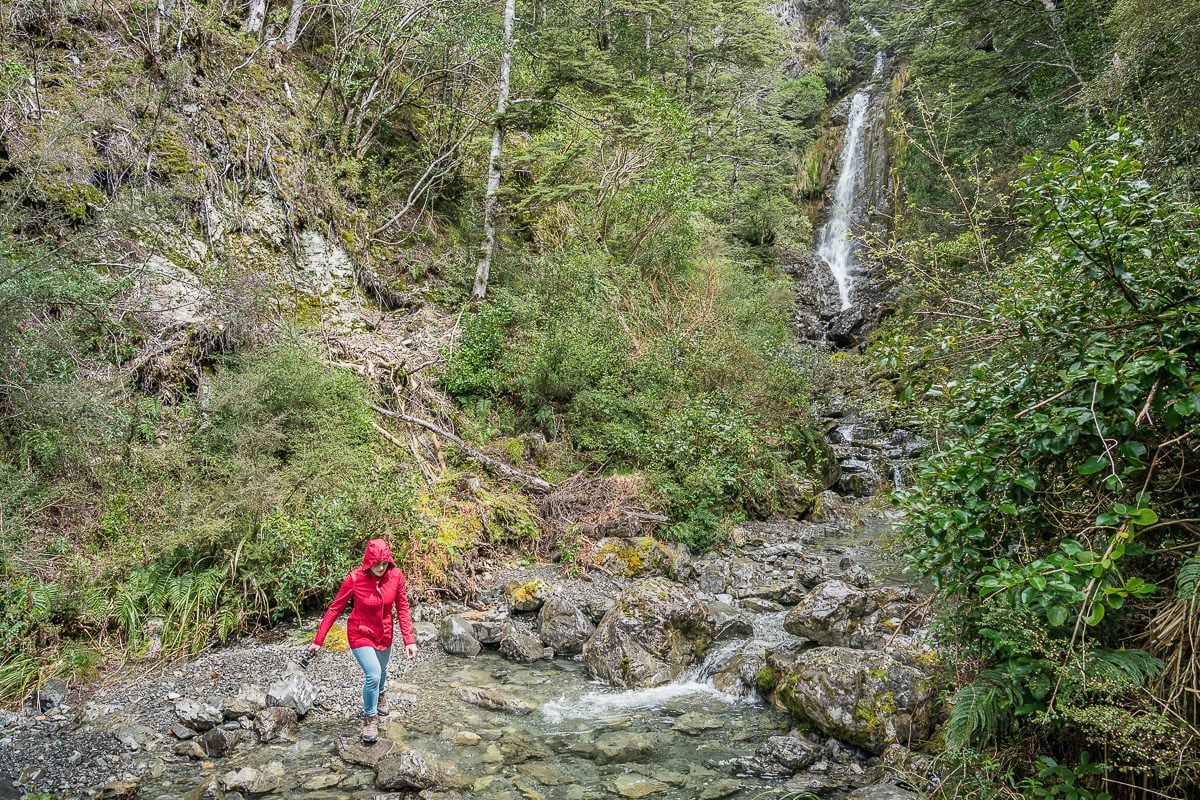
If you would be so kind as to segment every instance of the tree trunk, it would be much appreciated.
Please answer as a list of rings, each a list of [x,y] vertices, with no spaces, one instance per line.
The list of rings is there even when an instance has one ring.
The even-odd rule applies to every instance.
[[[267,9],[267,0],[251,0],[249,8],[249,12],[244,27],[245,32],[258,34],[262,31],[265,20]]]
[[[505,0],[503,44],[495,123],[489,160],[488,179],[484,207],[484,237],[480,247],[478,264],[471,299],[475,302],[482,300],[486,294],[495,242],[495,224],[501,175],[500,159],[503,141],[504,119],[508,103],[513,42],[513,32],[515,13],[515,0]]]
[[[306,0],[292,0],[289,16],[283,37],[283,43],[284,49],[289,49],[294,45],[297,40],[302,13]]]

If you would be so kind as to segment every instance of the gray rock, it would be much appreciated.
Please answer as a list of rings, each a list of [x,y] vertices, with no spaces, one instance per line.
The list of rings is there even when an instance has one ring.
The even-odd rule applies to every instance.
[[[205,731],[221,723],[224,719],[221,706],[206,702],[201,702],[186,698],[176,702],[175,711],[180,720],[187,726],[196,731]]]
[[[68,690],[65,681],[58,679],[53,679],[43,683],[32,693],[26,699],[25,704],[28,711],[33,714],[39,714],[44,713],[60,706],[65,702]]]
[[[516,612],[530,612],[537,611],[554,591],[551,587],[539,579],[524,583],[513,581],[506,585],[504,592],[510,610]]]
[[[737,609],[724,603],[712,602],[705,605],[714,622],[715,629],[712,641],[718,642],[749,637],[755,632],[751,620]]]
[[[220,758],[232,754],[242,744],[254,744],[255,736],[253,732],[237,727],[230,729],[218,727],[205,732],[199,739],[208,757],[213,758]]]
[[[267,707],[281,707],[294,709],[298,716],[304,716],[310,711],[318,696],[318,688],[310,682],[301,668],[293,664],[289,664],[282,679],[271,686],[266,693]]]
[[[857,789],[845,796],[844,800],[918,800],[918,795],[910,791],[888,783],[880,783]]]
[[[593,623],[597,623],[615,606],[615,599],[611,596],[605,594],[595,593],[590,593],[582,600],[582,609]]]
[[[196,734],[196,732],[181,723],[177,722],[171,725],[171,727],[169,731],[171,735],[180,740],[187,740],[193,738]]]
[[[594,758],[600,764],[640,762],[647,762],[655,750],[657,742],[653,736],[644,733],[621,731],[613,731],[602,734],[594,740]]]
[[[722,800],[737,794],[745,787],[745,782],[741,780],[731,779],[720,779],[710,783],[699,793],[699,800]]]
[[[541,659],[546,656],[546,648],[543,642],[535,635],[509,621],[505,626],[501,636],[499,649],[502,654],[511,660],[521,663],[530,663]],[[551,658],[554,653],[550,651]]]
[[[499,645],[504,637],[507,628],[511,623],[506,614],[500,613],[498,614],[490,614],[480,619],[471,618],[464,616],[470,622],[475,636],[481,645]]]
[[[201,740],[193,739],[176,743],[172,749],[174,753],[196,760],[202,760],[208,758],[208,754]]]
[[[927,737],[932,727],[935,692],[931,681],[921,672],[880,651],[832,647],[819,647],[783,656],[772,654],[771,660],[782,678],[771,700],[796,716],[809,720],[824,733],[878,755],[892,742],[917,742]]]
[[[433,787],[437,779],[436,769],[424,756],[412,749],[405,749],[389,754],[380,759],[375,766],[375,786],[385,789],[412,789],[423,790]]]
[[[261,709],[255,721],[255,728],[262,743],[269,743],[281,741],[295,743],[299,738],[299,726],[297,713],[295,709],[283,707],[272,707]]]
[[[239,686],[237,694],[232,698],[227,698],[223,705],[223,713],[226,719],[236,719],[243,716],[253,716],[267,706],[267,693],[259,687],[244,683]]]
[[[536,707],[524,700],[507,694],[501,690],[476,687],[457,687],[454,692],[460,699],[470,704],[493,710],[522,715],[531,713]]]
[[[359,737],[342,737],[337,740],[337,753],[346,763],[356,764],[372,768],[385,756],[393,752],[398,745],[393,740],[382,738],[371,744],[364,743]]]
[[[622,687],[643,687],[660,685],[674,679],[708,648],[715,630],[714,620],[692,590],[663,579],[653,578],[632,585],[621,592],[614,607],[604,618],[583,649],[584,662],[593,676]]]
[[[161,738],[157,732],[147,726],[139,724],[131,724],[120,727],[113,731],[114,737],[125,746],[127,750],[132,751],[155,750]]]
[[[478,655],[482,647],[475,635],[472,625],[460,615],[452,615],[443,619],[439,627],[438,636],[439,643],[444,651],[452,655],[471,657]]]
[[[812,765],[817,761],[821,751],[817,745],[799,736],[772,736],[757,748],[754,755],[737,759],[736,763],[739,769],[747,773],[774,778],[790,777],[796,772]]]
[[[634,800],[665,791],[669,788],[666,784],[641,775],[636,773],[627,773],[617,776],[613,783],[613,791],[621,796]]]
[[[871,639],[869,630],[859,633],[864,627],[862,619],[875,608],[867,593],[840,580],[828,580],[814,588],[804,599],[787,614],[784,623],[785,630],[793,635],[814,640],[824,645],[841,646],[862,646],[870,642],[859,642],[860,638]]]
[[[582,653],[583,646],[595,630],[595,626],[583,611],[565,595],[555,594],[546,600],[538,615],[538,630],[545,643],[557,653],[570,654]]]
[[[272,761],[259,768],[245,767],[227,772],[221,777],[221,787],[228,792],[233,791],[244,792],[250,795],[264,794],[277,791],[285,785],[286,777],[282,763],[278,761]]]
[[[432,623],[426,622],[414,622],[414,631],[416,639],[418,645],[424,646],[432,643],[438,639],[438,627]]]

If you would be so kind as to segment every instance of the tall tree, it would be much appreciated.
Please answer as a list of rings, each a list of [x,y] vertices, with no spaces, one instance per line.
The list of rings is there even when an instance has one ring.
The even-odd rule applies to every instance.
[[[501,178],[501,166],[500,161],[504,132],[505,115],[508,109],[513,43],[513,31],[515,16],[515,0],[506,0],[503,24],[504,28],[500,75],[495,119],[489,160],[488,179],[484,205],[484,237],[481,243],[475,279],[471,297],[474,302],[482,300],[486,294],[495,242],[495,220],[498,204],[498,194]]]

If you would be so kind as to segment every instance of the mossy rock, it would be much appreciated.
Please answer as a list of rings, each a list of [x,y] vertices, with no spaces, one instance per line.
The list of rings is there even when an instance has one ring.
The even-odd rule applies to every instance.
[[[533,612],[541,608],[545,601],[552,593],[552,587],[539,579],[523,583],[514,581],[509,583],[504,590],[509,609],[516,612]]]

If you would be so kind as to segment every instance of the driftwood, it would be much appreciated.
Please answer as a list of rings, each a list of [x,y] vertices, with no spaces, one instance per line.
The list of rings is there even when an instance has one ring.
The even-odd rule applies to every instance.
[[[503,477],[517,481],[529,489],[541,493],[548,493],[555,489],[553,485],[536,476],[525,473],[469,444],[456,435],[428,421],[383,408],[377,405],[372,405],[372,409],[381,415],[421,427],[451,442],[470,458]]]
[[[658,525],[668,522],[670,518],[640,507],[646,492],[645,480],[635,474],[605,477],[575,477],[556,486],[553,492],[538,501],[541,516],[551,528],[561,531],[574,528],[589,536],[631,537],[651,533]]]

